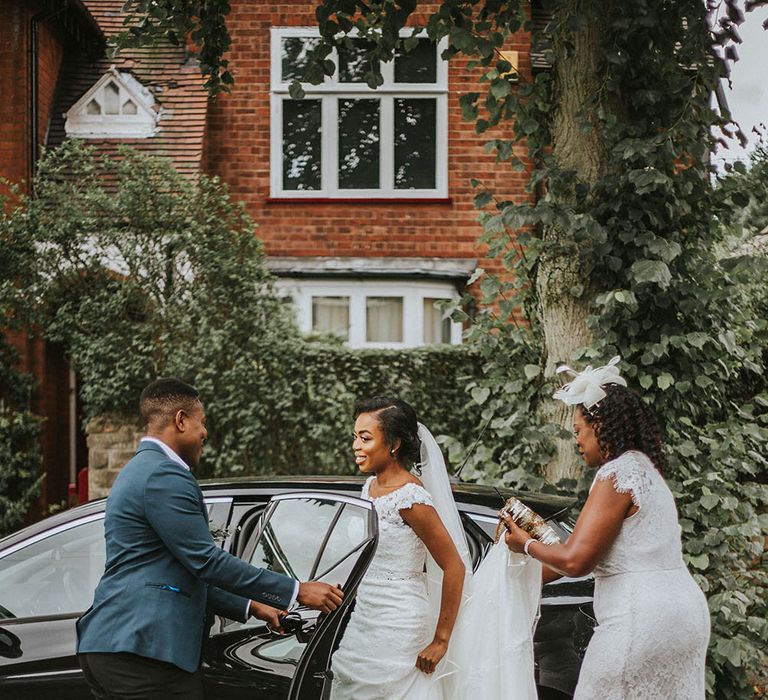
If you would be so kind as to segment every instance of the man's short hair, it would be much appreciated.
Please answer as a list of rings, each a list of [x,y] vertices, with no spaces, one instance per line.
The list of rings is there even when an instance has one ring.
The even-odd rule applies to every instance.
[[[189,413],[200,407],[199,392],[192,386],[176,378],[168,377],[155,380],[145,387],[141,394],[139,406],[141,416],[147,425],[158,427],[164,426],[171,421],[179,410],[183,410]]]

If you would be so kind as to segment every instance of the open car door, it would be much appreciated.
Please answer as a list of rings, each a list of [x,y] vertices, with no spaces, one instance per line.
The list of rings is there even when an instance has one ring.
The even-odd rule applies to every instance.
[[[206,696],[209,700],[243,700],[257,697],[261,700],[316,700],[326,697],[330,690],[330,660],[341,624],[345,620],[356,589],[374,554],[378,537],[377,519],[371,502],[350,496],[309,491],[278,495],[271,499],[253,536],[243,552],[243,558],[258,567],[285,574],[302,581],[314,580],[340,585],[345,593],[343,604],[328,616],[300,606],[292,610],[283,625],[287,633],[279,634],[270,631],[262,621],[252,618],[246,623],[228,622],[212,634],[206,646],[203,662]]]

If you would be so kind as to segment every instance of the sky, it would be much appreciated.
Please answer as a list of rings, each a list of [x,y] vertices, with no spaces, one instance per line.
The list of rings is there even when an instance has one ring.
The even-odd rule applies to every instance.
[[[746,21],[737,29],[744,43],[736,46],[739,59],[731,68],[731,87],[724,83],[726,96],[732,115],[739,124],[749,140],[746,149],[742,148],[737,140],[733,139],[727,150],[721,148],[715,155],[715,159],[718,164],[748,159],[748,154],[754,147],[758,137],[752,130],[753,125],[765,125],[766,140],[768,141],[768,31],[762,28],[762,22],[768,19],[768,7],[763,7],[746,14]]]

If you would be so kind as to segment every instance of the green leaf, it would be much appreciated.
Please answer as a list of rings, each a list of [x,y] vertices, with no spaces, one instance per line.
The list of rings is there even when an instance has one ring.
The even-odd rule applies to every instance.
[[[485,275],[485,271],[482,267],[477,267],[467,281],[466,285],[469,286],[473,284],[479,280],[479,279]]]
[[[638,380],[642,388],[647,390],[652,386],[653,382],[653,376],[646,374],[640,376]]]
[[[524,372],[525,376],[528,380],[532,380],[540,374],[540,366],[531,364],[526,364],[524,367]]]
[[[716,651],[723,656],[735,667],[740,667],[742,660],[741,649],[737,641],[733,639],[721,638],[717,640],[715,647]]]
[[[490,394],[490,390],[486,387],[476,387],[471,390],[471,395],[476,404],[481,405],[485,403],[488,398]]]
[[[687,556],[687,562],[693,567],[700,570],[704,570],[708,568],[709,564],[709,556],[705,553],[695,556]]]
[[[674,384],[675,381],[673,376],[668,373],[663,373],[658,376],[656,381],[659,388],[663,391],[667,389]]]
[[[663,261],[657,260],[641,260],[636,262],[631,266],[630,271],[635,281],[640,284],[645,283],[654,283],[659,285],[662,289],[666,289],[669,285],[672,279],[670,271],[667,265]]]
[[[702,506],[707,510],[711,510],[717,506],[720,502],[720,497],[714,494],[706,495],[701,497],[699,501]]]

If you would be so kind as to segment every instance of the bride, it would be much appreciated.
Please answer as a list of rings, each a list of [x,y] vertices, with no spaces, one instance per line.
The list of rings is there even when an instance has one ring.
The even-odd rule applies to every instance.
[[[379,523],[379,540],[376,554],[357,592],[356,606],[332,663],[332,700],[465,700],[484,699],[535,700],[532,636],[541,588],[541,565],[535,561],[509,552],[502,540],[492,548],[472,581],[469,551],[440,450],[430,432],[418,422],[414,410],[401,399],[377,397],[356,404],[353,448],[358,469],[371,475],[363,486],[362,497],[374,501]],[[421,481],[407,469],[417,463],[421,470]]]

